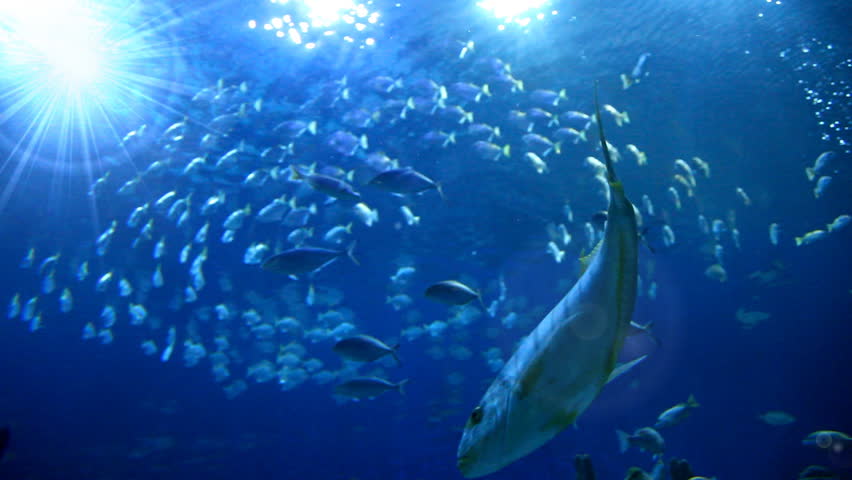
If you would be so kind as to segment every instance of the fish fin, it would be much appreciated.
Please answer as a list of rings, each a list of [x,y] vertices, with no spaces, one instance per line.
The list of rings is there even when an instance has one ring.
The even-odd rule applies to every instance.
[[[354,254],[354,250],[357,244],[357,241],[354,241],[347,247],[346,252],[347,255],[353,263],[360,266],[360,262],[357,259]]]
[[[552,428],[556,429],[560,431],[569,426],[573,424],[578,416],[578,411],[558,411],[551,419],[545,427],[548,428]]]
[[[639,233],[639,237],[643,245],[648,249],[650,253],[655,254],[657,253],[655,249],[651,246],[650,242],[647,239],[646,235],[648,231],[648,227],[645,227],[641,229]]]
[[[633,369],[637,365],[646,359],[648,355],[643,355],[628,362],[617,365],[612,371],[608,377],[606,382],[607,384],[618,378]]]
[[[660,340],[654,334],[652,330],[654,323],[653,319],[646,324],[641,327],[643,332],[658,346],[662,346]]]
[[[629,447],[629,434],[621,430],[616,430],[619,446],[620,453],[625,453]]]
[[[518,381],[518,394],[519,398],[523,398],[529,395],[535,388],[541,376],[544,372],[544,366],[540,356],[525,368]]]
[[[434,182],[436,189],[439,194],[439,195],[443,201],[446,201],[446,197],[445,197],[440,183],[438,182]]]
[[[397,354],[397,350],[398,350],[400,346],[401,345],[397,343],[397,344],[391,346],[391,350],[390,354],[394,359],[396,361],[397,365],[401,365],[402,363],[400,359]]]
[[[408,383],[409,379],[404,379],[397,384],[397,388],[399,391],[401,395],[405,396],[405,391],[404,386]]]
[[[480,291],[476,290],[478,300],[484,312],[486,312],[489,310],[488,309],[485,304]]]
[[[690,394],[687,400],[687,405],[693,408],[701,406],[700,405],[695,398],[693,394]]]
[[[602,238],[593,249],[586,255],[580,257],[580,270],[579,275],[582,276],[588,268],[592,261],[599,251],[603,242]]]
[[[604,132],[603,126],[600,117],[600,111],[598,99],[598,83],[596,80],[595,85],[595,117],[598,123],[600,140],[601,146],[604,154],[605,162],[607,169],[608,180],[611,186],[615,184],[619,184],[617,177],[615,173],[611,156]]]

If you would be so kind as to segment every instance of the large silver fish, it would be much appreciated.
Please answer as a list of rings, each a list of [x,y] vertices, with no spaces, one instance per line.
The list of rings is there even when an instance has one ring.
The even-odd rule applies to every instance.
[[[629,330],[637,291],[638,232],[634,210],[615,174],[597,108],[597,114],[601,144],[605,157],[611,194],[604,237],[594,252],[587,269],[568,293],[524,340],[493,382],[478,405],[474,408],[465,426],[457,454],[457,467],[466,478],[480,477],[499,470],[535,450],[571,424],[589,407],[616,369],[616,360]]]

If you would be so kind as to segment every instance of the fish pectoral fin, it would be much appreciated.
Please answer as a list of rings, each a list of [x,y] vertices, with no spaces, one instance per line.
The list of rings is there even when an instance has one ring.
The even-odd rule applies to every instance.
[[[545,429],[554,429],[560,431],[574,423],[579,413],[573,410],[558,410],[545,425]]]
[[[526,397],[534,391],[544,371],[544,364],[539,357],[525,369],[518,381],[518,393],[520,399]]]
[[[599,251],[603,242],[602,238],[593,249],[586,255],[581,256],[579,260],[580,264],[579,275],[582,276],[588,268],[592,261]]]
[[[647,358],[647,355],[643,355],[628,362],[617,365],[612,371],[608,377],[606,383],[609,383],[633,369],[636,366]]]

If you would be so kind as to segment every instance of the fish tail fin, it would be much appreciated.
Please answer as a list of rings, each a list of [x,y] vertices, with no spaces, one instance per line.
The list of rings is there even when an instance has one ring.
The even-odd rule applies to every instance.
[[[809,181],[813,181],[813,180],[815,177],[815,171],[813,168],[809,167],[805,169],[805,172],[807,176]]]
[[[456,144],[456,133],[455,131],[451,131],[446,142],[444,143],[449,144]]]
[[[693,408],[701,406],[700,405],[695,398],[693,394],[690,394],[687,400],[687,405]]]
[[[801,246],[803,242],[803,237],[795,237],[795,242],[796,246]]]
[[[441,185],[439,182],[435,182],[435,186],[437,191],[439,195],[443,201],[446,201],[446,197],[445,196]]]
[[[360,266],[360,263],[355,256],[354,253],[355,248],[357,244],[357,241],[354,241],[347,247],[346,252],[347,255],[353,263]]]
[[[608,142],[606,140],[602,123],[600,119],[600,111],[598,97],[598,84],[596,80],[595,87],[595,115],[598,125],[601,146],[604,154],[605,164],[607,168],[607,176],[610,185],[619,183],[616,175],[608,146]]]
[[[399,391],[401,395],[406,396],[404,386],[408,383],[409,379],[404,379],[397,384],[397,388]]]
[[[488,309],[486,305],[485,304],[480,291],[477,290],[476,292],[479,303],[482,308],[484,312],[488,312]]]
[[[655,254],[657,253],[655,249],[647,239],[648,228],[644,227],[639,233],[639,237],[643,245],[648,249],[650,253]]]
[[[391,346],[391,350],[390,354],[394,359],[396,361],[397,365],[401,365],[402,363],[400,359],[397,354],[397,352],[400,346],[398,343]]]
[[[290,174],[289,179],[290,181],[294,181],[303,180],[304,178],[304,174],[299,170],[299,166],[295,164],[291,164],[290,167]]]
[[[659,347],[662,346],[660,341],[657,337],[653,332],[652,328],[654,324],[653,320],[647,323],[644,327],[645,331],[648,336],[653,342],[653,343]]]
[[[629,447],[629,434],[621,430],[616,430],[617,438],[618,438],[619,446],[620,453],[625,453]]]

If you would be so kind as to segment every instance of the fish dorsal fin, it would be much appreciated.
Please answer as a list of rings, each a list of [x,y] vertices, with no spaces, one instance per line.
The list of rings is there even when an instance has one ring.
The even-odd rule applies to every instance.
[[[614,368],[608,377],[606,383],[609,383],[631,370],[640,363],[646,359],[647,355],[643,355],[628,362],[620,364]]]
[[[607,179],[611,186],[620,185],[616,176],[614,169],[613,164],[606,139],[601,119],[598,97],[598,83],[595,81],[595,117],[597,121],[602,150],[604,154],[605,164],[607,168]]]
[[[584,255],[579,258],[580,266],[580,270],[579,275],[581,276],[585,273],[592,261],[599,251],[603,242],[602,238],[596,245],[587,255]]]

